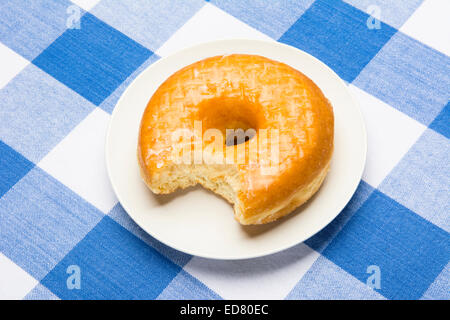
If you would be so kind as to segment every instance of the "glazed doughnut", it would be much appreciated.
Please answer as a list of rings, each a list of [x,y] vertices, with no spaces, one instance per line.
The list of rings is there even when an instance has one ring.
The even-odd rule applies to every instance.
[[[198,184],[222,196],[234,206],[234,218],[243,225],[267,223],[286,215],[305,202],[318,190],[328,171],[333,151],[334,121],[332,106],[314,82],[297,70],[285,64],[257,55],[234,54],[212,57],[196,62],[176,72],[160,85],[149,101],[141,120],[138,143],[138,160],[144,182],[155,194],[163,194]],[[241,134],[247,133],[245,140]]]

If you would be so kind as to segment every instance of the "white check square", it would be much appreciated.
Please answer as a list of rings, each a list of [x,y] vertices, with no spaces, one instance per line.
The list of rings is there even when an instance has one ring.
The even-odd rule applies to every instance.
[[[96,108],[78,125],[47,155],[37,165],[70,188],[104,213],[108,213],[118,201],[112,189],[106,172],[104,146],[107,127],[109,121],[110,115],[101,109]]]
[[[16,300],[24,298],[38,283],[38,281],[8,258],[0,252],[0,299],[5,300]]]
[[[400,29],[400,31],[417,40],[444,53],[448,56],[450,56],[450,0],[425,0],[422,4],[406,22]]]
[[[256,39],[273,41],[273,39],[218,8],[212,5],[207,3],[189,20],[166,41],[156,52],[160,56],[166,56],[184,48],[192,46],[199,43],[230,38],[239,38]]]
[[[24,58],[17,53],[0,42],[0,89],[2,88],[23,69],[29,64],[29,61]]]
[[[184,270],[191,274],[225,299],[284,299],[317,259],[321,255],[304,244],[301,244],[277,254],[259,258],[247,260],[225,261],[206,259],[195,257],[184,267]]]
[[[363,180],[376,188],[417,140],[421,134],[425,131],[426,127],[422,124],[403,113],[353,85],[348,87],[360,105],[366,125],[368,140],[368,149],[365,170],[363,174]]]
[[[99,0],[70,0],[74,3],[83,9],[87,11],[88,11],[92,8],[98,3],[101,1]]]

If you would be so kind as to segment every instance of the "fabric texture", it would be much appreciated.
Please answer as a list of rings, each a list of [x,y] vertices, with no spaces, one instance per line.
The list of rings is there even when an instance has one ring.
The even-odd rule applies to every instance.
[[[450,299],[450,121],[450,60],[448,48],[450,21],[443,12],[450,12],[450,2],[446,0],[294,0],[290,1],[182,0],[149,1],[119,0],[38,0],[28,1],[2,0],[0,7],[0,298],[17,299],[322,299]],[[200,42],[233,37],[272,39],[304,50],[326,63],[345,81],[359,103],[366,122],[369,140],[367,165],[361,183],[349,204],[331,224],[304,243],[271,256],[241,261],[218,261],[193,257],[168,247],[149,236],[129,218],[113,193],[105,169],[104,140],[108,122],[117,101],[130,82],[149,65],[174,51]]]

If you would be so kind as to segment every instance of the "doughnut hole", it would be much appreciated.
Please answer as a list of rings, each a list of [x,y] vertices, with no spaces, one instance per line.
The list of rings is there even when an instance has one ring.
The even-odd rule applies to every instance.
[[[223,140],[226,146],[238,145],[246,142],[254,137],[263,120],[262,110],[261,106],[256,103],[240,98],[221,97],[205,100],[198,105],[198,116],[202,121],[203,132],[209,129],[215,129],[219,130],[224,138]]]

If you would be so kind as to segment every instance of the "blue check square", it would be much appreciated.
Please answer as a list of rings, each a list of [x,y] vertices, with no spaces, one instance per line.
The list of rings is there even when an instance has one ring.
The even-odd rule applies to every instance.
[[[0,251],[22,268],[38,280],[42,279],[105,215],[88,203],[72,191],[38,167],[35,167],[27,174],[8,192],[0,200]]]
[[[108,214],[108,218],[109,217],[140,239],[148,245],[155,249],[164,256],[176,264],[182,267],[188,263],[192,257],[192,256],[182,252],[174,249],[162,243],[151,236],[137,225],[124,210],[119,202]]]
[[[41,282],[45,286],[62,299],[155,299],[168,285],[174,279],[181,269],[113,220],[106,215],[96,226]],[[80,289],[67,286],[67,280],[71,272],[70,266],[77,266],[80,277]]]
[[[362,11],[366,12],[376,17],[390,25],[398,29],[402,26],[421,4],[425,0],[409,0],[405,1],[381,0],[343,0],[346,2],[354,6]]]
[[[442,110],[440,113],[433,121],[430,125],[430,128],[436,131],[444,136],[448,139],[450,139],[450,101]]]
[[[388,41],[396,33],[395,29],[386,24],[382,23],[380,29],[370,29],[367,24],[369,15],[341,1],[329,0],[317,0],[309,8],[292,26],[287,32],[282,35],[279,41],[299,48],[313,55],[331,67],[340,77],[349,82],[353,81],[361,71]]]
[[[156,54],[154,54],[148,59],[130,75],[127,79],[122,82],[123,83],[99,105],[100,108],[109,113],[112,113],[119,99],[128,87],[140,73],[142,73],[146,68],[159,59],[159,56]]]
[[[305,245],[306,244],[318,252],[322,252],[332,240],[340,231],[367,199],[374,190],[375,189],[363,181],[361,181],[355,193],[350,201],[338,216],[329,224],[323,229],[312,237],[305,241]]]
[[[68,29],[34,60],[33,63],[96,105],[100,104],[106,98],[134,71],[146,60],[151,56],[152,52],[129,38],[120,32],[101,21],[89,13],[82,15],[79,29]]]
[[[446,232],[377,190],[375,190],[368,199],[322,253],[327,258],[361,281],[366,283],[371,274],[367,272],[370,266],[377,266],[380,271],[380,288],[375,290],[390,299],[416,299],[420,298],[441,272],[450,259],[450,235]]]
[[[435,280],[425,293],[420,299],[427,300],[450,300],[450,262],[449,262],[439,276]]]
[[[34,164],[28,160],[4,143],[0,139],[0,198],[18,181],[27,173],[33,168]]]

